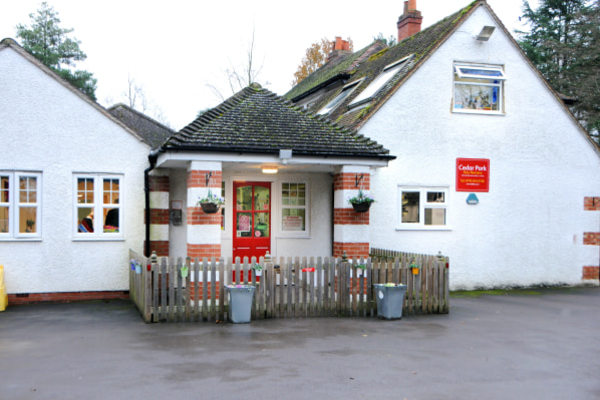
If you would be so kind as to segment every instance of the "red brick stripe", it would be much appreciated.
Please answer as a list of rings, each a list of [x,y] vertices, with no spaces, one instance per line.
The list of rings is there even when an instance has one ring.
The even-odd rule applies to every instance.
[[[600,245],[600,232],[584,232],[583,237],[583,244],[586,245],[596,245],[596,246]]]
[[[584,266],[582,270],[582,279],[587,280],[599,280],[600,278],[600,267],[598,266]]]
[[[156,251],[157,256],[169,256],[169,241],[150,241],[150,251]],[[145,249],[145,244],[146,242],[144,240],[144,247]]]
[[[169,177],[165,176],[149,176],[149,188],[151,192],[169,192],[170,187],[169,184]]]
[[[187,212],[187,225],[221,225],[222,214],[219,212],[212,214],[207,214],[202,211],[201,207],[188,207]]]
[[[213,257],[217,258],[221,256],[221,244],[193,244],[187,243],[187,256],[193,258],[197,258],[201,259],[205,257],[209,258]]]
[[[169,224],[169,210],[167,209],[150,209],[150,218],[151,224],[165,225]],[[144,213],[144,222],[146,225],[146,213]]]
[[[356,189],[369,190],[370,188],[370,173],[342,173],[334,175],[334,190],[358,190]],[[359,180],[358,187],[356,186],[357,176],[359,179],[361,175],[363,176],[362,180]]]
[[[364,258],[368,257],[369,253],[369,242],[359,243],[351,243],[333,242],[333,253],[334,257],[341,257],[345,252],[348,257],[351,258],[363,257]]]
[[[195,170],[191,170],[193,171],[188,171],[187,182],[187,187],[204,187],[219,188],[219,192],[214,195],[220,195],[220,192],[222,180],[222,171]],[[211,175],[208,186],[206,183],[206,178],[210,171]]]
[[[584,210],[589,211],[599,211],[600,209],[600,197],[584,197]]]
[[[41,293],[8,294],[8,300],[9,306],[12,305],[36,303],[43,302],[70,302],[92,300],[126,299],[129,299],[129,291],[90,291],[88,292],[65,292]]]
[[[352,208],[334,208],[334,224],[339,225],[369,225],[369,211],[363,213],[359,213],[355,212]]]

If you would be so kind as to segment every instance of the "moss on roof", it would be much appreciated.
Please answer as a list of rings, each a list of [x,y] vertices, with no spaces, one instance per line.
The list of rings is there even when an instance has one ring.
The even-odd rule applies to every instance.
[[[355,157],[363,157],[379,159],[394,159],[385,148],[377,143],[351,130],[338,125],[321,116],[304,111],[282,98],[256,84],[252,84],[216,107],[204,113],[173,136],[161,147],[161,151],[203,151],[247,153],[278,154],[280,149],[293,149],[293,155]]]

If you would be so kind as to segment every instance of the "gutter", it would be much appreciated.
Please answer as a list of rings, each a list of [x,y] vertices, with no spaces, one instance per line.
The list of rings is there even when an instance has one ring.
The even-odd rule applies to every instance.
[[[150,239],[150,227],[151,223],[150,218],[150,190],[149,173],[155,168],[159,152],[158,148],[150,151],[150,153],[148,156],[149,163],[149,167],[144,170],[144,181],[145,203],[145,232],[144,255],[149,258],[151,252]]]

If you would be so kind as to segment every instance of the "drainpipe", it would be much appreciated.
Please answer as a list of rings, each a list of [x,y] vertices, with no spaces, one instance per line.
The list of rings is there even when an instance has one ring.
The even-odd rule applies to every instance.
[[[150,166],[144,170],[144,180],[145,202],[145,233],[144,256],[149,257],[151,252],[150,239],[150,227],[151,223],[150,218],[150,188],[149,175],[150,171],[155,168],[159,152],[159,149],[151,150],[148,158]]]

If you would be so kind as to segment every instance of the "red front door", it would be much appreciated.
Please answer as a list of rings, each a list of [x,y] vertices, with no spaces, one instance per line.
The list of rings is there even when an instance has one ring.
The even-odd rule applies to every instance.
[[[233,187],[233,255],[234,259],[239,256],[241,261],[245,256],[250,260],[253,256],[257,258],[265,255],[268,250],[270,253],[270,243],[271,239],[270,234],[271,186],[270,182],[234,182]]]

